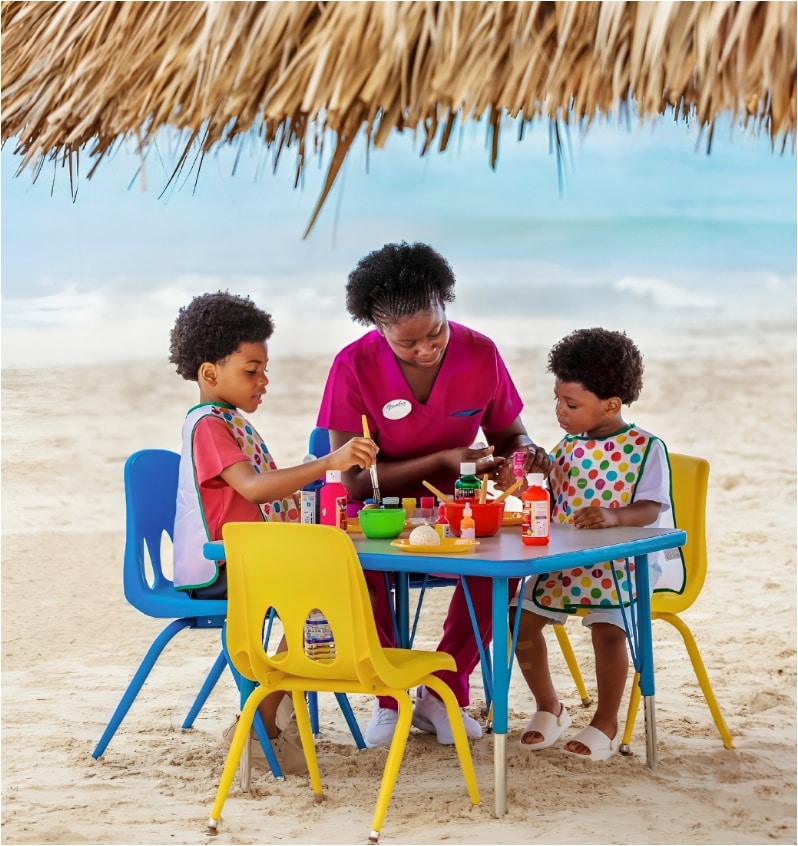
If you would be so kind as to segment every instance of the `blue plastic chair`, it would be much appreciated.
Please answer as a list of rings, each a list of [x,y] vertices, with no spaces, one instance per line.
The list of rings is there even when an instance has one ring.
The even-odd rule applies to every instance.
[[[149,617],[170,620],[149,648],[121,699],[93,753],[94,759],[101,756],[123,720],[163,650],[176,634],[186,628],[221,629],[226,618],[227,600],[196,600],[175,589],[172,581],[164,574],[161,558],[161,545],[165,534],[171,541],[173,534],[178,476],[179,455],[170,450],[140,450],[129,457],[124,466],[124,481],[126,504],[126,537],[123,567],[124,596],[132,606]],[[221,650],[181,727],[190,728],[227,664]]]
[[[131,706],[163,650],[176,634],[186,628],[223,630],[227,610],[227,600],[196,600],[175,589],[172,581],[164,574],[161,556],[161,545],[165,534],[171,542],[173,536],[178,478],[179,455],[169,450],[140,450],[129,457],[124,467],[124,481],[126,504],[126,537],[123,567],[124,596],[133,607],[150,617],[171,620],[152,643],[122,697],[92,754],[95,759],[102,755]],[[222,649],[207,675],[182,725],[183,730],[190,728],[227,665],[233,670]],[[282,773],[262,722],[258,717],[255,727],[274,777],[281,778]]]
[[[92,755],[96,759],[102,755],[131,706],[163,650],[177,633],[187,628],[223,630],[227,611],[227,600],[197,600],[175,589],[172,581],[164,574],[161,558],[161,544],[165,535],[171,541],[173,536],[180,455],[172,451],[151,449],[138,451],[129,457],[124,468],[126,507],[126,538],[123,568],[124,594],[129,603],[147,616],[171,620],[153,642],[123,695]],[[242,706],[249,694],[253,683],[238,676],[222,649],[205,679],[182,725],[183,729],[190,729],[227,664],[240,692]],[[282,778],[282,773],[260,717],[256,714],[255,727],[274,778]],[[365,744],[348,702],[338,699],[357,746],[364,748]]]

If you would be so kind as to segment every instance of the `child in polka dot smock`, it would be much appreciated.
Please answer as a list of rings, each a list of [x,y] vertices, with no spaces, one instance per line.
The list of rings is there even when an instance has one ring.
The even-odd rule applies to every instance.
[[[567,434],[554,448],[549,481],[552,497],[552,521],[590,530],[616,526],[674,526],[667,451],[661,439],[623,419],[621,407],[637,400],[642,387],[643,362],[639,350],[624,333],[594,328],[577,330],[558,342],[549,353],[548,369],[555,377],[556,418]],[[601,761],[612,756],[620,745],[618,713],[628,673],[627,642],[621,606],[631,580],[634,597],[634,561],[610,561],[591,570],[576,569],[544,574],[528,580],[522,597],[511,600],[510,623],[521,606],[516,658],[538,708],[521,735],[520,746],[526,751],[537,751],[553,746],[570,724],[570,718],[553,687],[543,630],[546,624],[563,624],[579,608],[589,609],[582,623],[590,629],[594,649],[597,685],[597,708],[591,723],[567,741],[563,751]],[[678,550],[649,556],[651,586],[679,591],[683,587],[684,567]]]

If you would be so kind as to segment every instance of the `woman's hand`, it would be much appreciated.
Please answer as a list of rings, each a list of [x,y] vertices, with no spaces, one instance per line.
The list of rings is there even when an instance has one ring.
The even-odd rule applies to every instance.
[[[523,472],[524,481],[528,473],[541,473],[547,477],[550,469],[550,458],[545,448],[532,444],[515,451],[522,451],[526,453]],[[511,460],[504,460],[497,468],[493,477],[495,486],[501,490],[507,490],[516,480]],[[515,493],[518,497],[526,488],[525,480],[521,487]]]
[[[376,462],[376,458],[379,448],[371,438],[353,437],[341,447],[328,455],[329,462],[329,469],[345,471],[355,466],[366,469]]]
[[[506,460],[503,456],[493,456],[494,446],[486,446],[447,450],[447,456],[451,462],[450,466],[459,475],[461,464],[470,462],[476,465],[475,475],[481,476],[487,472],[492,477]]]

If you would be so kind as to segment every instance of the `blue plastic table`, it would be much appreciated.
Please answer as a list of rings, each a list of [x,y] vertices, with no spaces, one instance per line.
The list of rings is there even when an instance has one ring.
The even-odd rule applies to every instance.
[[[630,636],[633,662],[640,675],[640,686],[645,708],[647,763],[653,770],[656,766],[656,738],[653,652],[647,558],[648,553],[685,545],[687,533],[678,529],[616,528],[596,530],[579,530],[569,526],[552,525],[550,545],[541,547],[522,545],[519,528],[505,528],[492,538],[482,538],[473,552],[452,554],[418,554],[392,547],[389,540],[375,540],[352,536],[363,568],[396,573],[396,600],[400,639],[405,636],[408,628],[408,573],[449,573],[461,576],[479,576],[492,578],[492,617],[494,633],[507,631],[508,579],[532,576],[545,572],[585,567],[615,558],[632,557],[636,559],[638,601],[634,607]],[[508,698],[512,660],[507,637],[493,637],[489,685],[493,701],[494,769],[494,817],[506,814],[506,745],[508,725]],[[205,544],[206,557],[223,559],[223,545]]]

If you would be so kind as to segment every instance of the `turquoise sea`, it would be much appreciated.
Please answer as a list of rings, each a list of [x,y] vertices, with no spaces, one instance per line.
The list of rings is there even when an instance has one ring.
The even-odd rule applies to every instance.
[[[559,159],[550,149],[548,124],[534,124],[518,142],[518,126],[509,119],[503,129],[497,166],[490,170],[484,124],[467,124],[452,140],[449,151],[420,157],[421,137],[395,134],[381,151],[356,144],[309,237],[302,237],[322,185],[331,143],[320,160],[309,159],[300,187],[294,189],[295,159],[287,150],[274,173],[269,153],[252,140],[207,156],[201,167],[164,190],[178,149],[177,137],[163,136],[145,163],[146,189],[142,190],[137,153],[121,146],[89,180],[82,176],[73,201],[66,168],[48,162],[34,184],[30,170],[15,176],[20,161],[10,140],[2,150],[2,364],[4,368],[140,358],[166,358],[170,325],[178,308],[199,292],[222,289],[246,293],[275,316],[277,328],[271,348],[280,354],[329,353],[362,331],[344,313],[345,276],[360,256],[390,241],[428,241],[450,261],[459,282],[450,316],[489,333],[504,346],[547,345],[580,324],[619,327],[665,354],[675,334],[711,339],[739,327],[770,326],[793,338],[796,312],[796,158],[793,149],[773,152],[768,141],[726,121],[718,125],[709,156],[697,128],[664,118],[640,126],[594,123],[585,135],[572,131]]]

